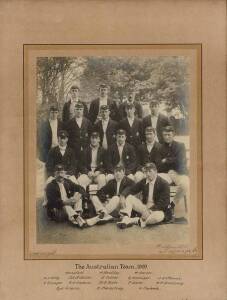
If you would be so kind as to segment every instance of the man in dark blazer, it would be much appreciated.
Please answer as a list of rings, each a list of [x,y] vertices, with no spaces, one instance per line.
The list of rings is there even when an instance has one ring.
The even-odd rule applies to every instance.
[[[171,125],[169,120],[168,117],[167,117],[159,112],[159,101],[154,98],[150,100],[150,108],[151,114],[150,114],[144,118],[143,119],[143,131],[145,134],[145,131],[146,127],[150,126],[154,128],[155,128],[157,136],[159,143],[163,143],[162,130],[165,127]],[[145,139],[145,135],[144,134],[144,139]]]
[[[135,101],[135,96],[136,94],[134,90],[129,94],[129,95],[128,99],[121,104],[119,108],[119,112],[120,112],[121,119],[123,119],[127,117],[126,108],[127,104],[132,103],[134,103],[135,109],[135,116],[138,118],[142,119],[143,113],[142,105],[139,102]]]
[[[101,119],[100,114],[100,107],[103,105],[110,105],[111,103],[111,102],[108,96],[109,89],[107,85],[103,84],[101,84],[99,88],[99,92],[100,94],[99,98],[96,99],[91,102],[89,111],[88,116],[89,119],[92,123],[93,124],[97,121]]]
[[[65,130],[69,133],[69,138],[68,145],[74,150],[76,159],[78,162],[80,159],[81,153],[89,144],[90,138],[90,134],[92,130],[92,125],[90,121],[83,116],[84,108],[83,104],[79,102],[75,104],[75,114],[74,118],[69,121],[65,126]]]
[[[89,184],[93,183],[97,183],[98,185],[98,189],[99,189],[105,185],[106,181],[105,171],[106,165],[105,160],[106,162],[106,152],[100,145],[100,137],[98,132],[92,132],[90,139],[90,144],[87,148],[86,147],[82,153],[81,158],[79,165],[79,169],[80,175],[78,178],[78,183],[86,189]]]
[[[68,176],[76,175],[77,173],[75,155],[73,150],[67,145],[68,141],[68,135],[67,131],[63,130],[61,130],[58,135],[58,146],[57,146],[53,148],[49,151],[47,160],[46,164],[46,168],[48,177],[50,176],[54,176],[55,168],[56,165],[61,164],[64,166],[65,171]]]
[[[99,132],[100,137],[101,139],[101,143],[102,147],[106,150],[116,141],[116,133],[118,124],[109,117],[110,113],[110,110],[108,106],[106,105],[102,105],[100,108],[100,112],[101,120],[98,121],[94,126],[94,130],[98,132]]]
[[[122,192],[122,196],[126,199],[121,201],[125,203],[125,208],[121,209],[120,213],[123,217],[121,221],[117,223],[118,227],[123,229],[134,224],[136,224],[143,228],[147,225],[159,223],[163,221],[169,221],[172,216],[170,201],[170,188],[168,183],[163,179],[157,175],[157,169],[154,163],[149,163],[145,165],[145,173],[146,177],[137,183],[128,190]],[[132,209],[141,215],[141,217],[131,218]],[[142,193],[142,200],[135,197],[138,193]]]
[[[174,140],[174,129],[172,126],[168,126],[164,128],[163,129],[163,138],[164,142],[161,146],[160,148],[161,162],[159,168],[159,172],[167,173],[168,171],[173,170],[180,174],[187,174],[186,157],[186,152],[185,145],[182,143],[178,142]]]
[[[107,174],[112,173],[113,175],[114,169],[117,165],[123,165],[125,169],[125,174],[131,178],[131,179],[135,179],[134,178],[133,174],[135,173],[137,165],[136,155],[134,147],[126,142],[126,134],[125,130],[121,129],[120,128],[117,132],[116,139],[116,143],[115,143],[111,146],[110,147],[107,152]]]
[[[60,221],[63,215],[65,214],[71,223],[77,225],[81,228],[86,226],[86,223],[81,216],[83,209],[83,202],[87,199],[87,195],[84,189],[80,186],[74,183],[70,180],[65,178],[65,171],[63,165],[57,165],[55,168],[55,179],[50,182],[47,186],[46,190],[47,200],[47,213],[49,217],[56,221]]]
[[[113,101],[110,105],[110,118],[114,121],[118,122],[122,120],[122,116],[121,114],[120,107],[122,102],[121,101],[120,96],[118,92],[117,91],[114,95],[114,97]]]
[[[141,180],[145,177],[143,170],[144,165],[150,162],[154,163],[158,169],[161,162],[160,147],[162,146],[155,140],[156,134],[156,133],[155,129],[151,127],[147,127],[145,130],[145,143],[141,144],[138,148],[137,153],[137,158],[138,164],[137,171],[135,175],[135,182],[139,182]]]
[[[132,180],[125,176],[125,170],[123,166],[116,166],[114,170],[114,179],[111,180],[97,192],[97,195],[91,197],[91,200],[95,208],[97,215],[96,217],[86,220],[88,225],[92,226],[98,223],[107,222],[113,220],[113,218],[111,215],[112,212],[120,209],[121,205],[121,197],[122,193],[126,193],[134,184]]]
[[[40,126],[38,130],[38,143],[39,157],[42,162],[46,162],[48,155],[49,150],[53,147],[57,146],[58,144],[58,138],[57,136],[59,132],[62,128],[63,127],[62,123],[58,118],[59,111],[57,106],[51,106],[50,108],[49,115],[49,119],[41,122]]]
[[[124,129],[126,132],[126,142],[134,146],[136,150],[142,142],[142,136],[143,132],[142,121],[136,117],[135,116],[135,104],[133,103],[127,103],[125,107],[126,111],[127,117],[122,120],[119,124],[119,128]]]
[[[75,108],[75,104],[79,102],[79,87],[75,85],[73,85],[70,90],[69,94],[69,98],[67,102],[64,104],[62,114],[62,119],[63,123],[67,123],[68,121],[74,117]],[[87,104],[80,102],[83,104],[84,108],[84,117],[88,118],[88,109],[86,105]]]

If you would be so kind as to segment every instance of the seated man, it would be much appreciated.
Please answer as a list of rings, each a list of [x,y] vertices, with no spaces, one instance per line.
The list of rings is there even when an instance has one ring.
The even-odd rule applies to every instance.
[[[123,165],[125,169],[125,174],[131,178],[133,181],[134,179],[134,174],[136,170],[137,164],[136,155],[134,147],[126,142],[126,134],[125,130],[121,129],[120,128],[117,132],[116,139],[116,143],[115,143],[111,146],[110,147],[107,152],[107,181],[113,178],[113,176],[114,168],[118,165]]]
[[[145,130],[145,143],[140,145],[137,152],[137,156],[138,164],[137,171],[135,175],[135,182],[139,182],[141,180],[145,177],[144,173],[142,172],[144,164],[151,162],[155,164],[158,170],[161,159],[160,152],[160,147],[161,145],[156,141],[155,136],[156,138],[156,133],[155,129],[151,127],[147,127]]]
[[[92,226],[98,223],[111,221],[114,218],[110,214],[117,209],[120,209],[121,197],[122,193],[125,193],[130,187],[134,185],[133,181],[125,176],[125,170],[123,166],[116,166],[114,170],[114,179],[110,180],[107,184],[98,191],[96,196],[91,196],[91,200],[95,208],[97,215],[96,217],[87,220],[87,225]]]
[[[163,133],[163,139],[164,143],[161,145],[160,149],[161,161],[159,167],[159,172],[162,173],[166,173],[170,170],[174,170],[179,173],[181,174],[185,174],[187,173],[186,160],[186,152],[185,145],[182,143],[178,142],[174,140],[174,130],[172,126],[168,126],[163,128],[162,135]]]
[[[90,140],[90,144],[82,153],[79,170],[81,174],[78,179],[78,183],[86,189],[89,184],[93,183],[97,183],[98,185],[98,189],[99,189],[105,185],[106,181],[104,173],[105,173],[105,165],[106,153],[104,149],[100,146],[100,137],[98,132],[93,132],[91,135]]]
[[[127,137],[126,138],[126,142],[132,145],[137,149],[140,144],[141,146],[142,141],[143,129],[142,125],[142,121],[136,117],[135,116],[135,104],[133,103],[127,103],[125,107],[126,111],[127,117],[122,120],[119,124],[119,128],[125,129]]]
[[[50,218],[57,221],[61,221],[60,217],[62,213],[66,215],[69,221],[73,224],[77,225],[81,228],[85,227],[86,223],[81,216],[83,209],[82,205],[82,201],[86,199],[87,197],[85,190],[80,186],[74,183],[70,180],[65,178],[65,171],[63,165],[57,165],[55,168],[55,179],[50,182],[46,187],[47,205],[47,213]]]
[[[127,190],[122,193],[122,196],[126,198],[124,202],[123,198],[121,203],[125,202],[125,208],[121,209],[120,213],[124,216],[121,221],[117,223],[119,228],[123,229],[134,224],[136,224],[143,228],[147,225],[159,223],[163,221],[170,221],[172,217],[172,214],[170,202],[170,188],[168,183],[163,179],[157,175],[157,169],[154,163],[147,163],[145,166],[145,171],[146,177]],[[131,218],[132,209],[142,216],[141,217]],[[142,193],[142,201],[133,195],[138,195],[138,193]]]

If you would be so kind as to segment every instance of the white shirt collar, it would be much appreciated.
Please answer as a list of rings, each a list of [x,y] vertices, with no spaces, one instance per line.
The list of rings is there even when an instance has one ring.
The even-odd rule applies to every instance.
[[[151,181],[150,182],[147,178],[146,180],[146,184],[153,184],[154,185],[157,178],[157,176]]]

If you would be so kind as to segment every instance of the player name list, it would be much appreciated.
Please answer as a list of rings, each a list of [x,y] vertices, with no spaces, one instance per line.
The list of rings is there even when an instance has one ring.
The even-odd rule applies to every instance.
[[[160,275],[153,274],[152,270],[150,270],[147,264],[122,264],[124,263],[116,264],[83,264],[75,263],[71,270],[67,270],[60,275],[48,275],[43,277],[43,285],[47,288],[54,289],[60,292],[66,290],[71,291],[75,290],[94,289],[98,291],[120,291],[127,290],[130,286],[130,289],[151,291],[160,290],[167,287],[176,286],[183,286],[184,283],[181,275],[160,274]]]

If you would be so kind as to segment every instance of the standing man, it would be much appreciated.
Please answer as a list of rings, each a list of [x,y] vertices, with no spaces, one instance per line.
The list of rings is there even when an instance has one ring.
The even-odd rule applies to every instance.
[[[69,101],[66,102],[63,107],[62,118],[63,123],[65,123],[66,124],[69,120],[73,118],[75,113],[75,104],[79,102],[79,87],[75,85],[73,85],[70,90],[69,95]],[[84,116],[87,117],[88,113],[88,111],[87,106],[83,103],[82,103],[84,107]]]
[[[136,117],[135,116],[135,104],[133,103],[127,103],[125,107],[126,111],[127,117],[122,120],[119,124],[119,128],[125,129],[127,138],[126,137],[126,142],[132,145],[137,149],[140,144],[141,146],[142,140],[143,129],[142,126],[142,121]]]
[[[69,135],[69,138],[68,145],[74,150],[75,154],[76,160],[79,160],[81,156],[81,152],[89,145],[89,139],[92,128],[92,125],[90,121],[83,116],[84,111],[84,107],[82,103],[78,102],[75,106],[75,117],[66,123],[65,128]]]
[[[101,119],[100,114],[100,107],[103,105],[110,105],[111,102],[109,98],[108,97],[109,88],[107,85],[103,84],[101,84],[99,88],[99,94],[100,94],[99,98],[96,99],[92,101],[90,107],[88,117],[90,121],[91,121],[93,125],[96,121]]]
[[[158,169],[161,162],[160,147],[162,146],[156,141],[155,136],[156,138],[156,133],[155,129],[151,127],[147,127],[145,130],[145,143],[140,145],[137,152],[138,167],[135,176],[135,181],[138,182],[143,179],[145,175],[142,171],[144,166],[148,163],[154,163]]]
[[[157,175],[157,169],[154,163],[149,163],[145,165],[145,173],[146,177],[126,191],[122,193],[122,203],[125,202],[124,206],[126,208],[121,209],[120,213],[123,217],[121,221],[117,223],[118,227],[123,229],[134,224],[136,224],[143,228],[147,225],[159,223],[163,221],[167,221],[171,220],[172,216],[170,201],[170,188],[168,183],[163,179]],[[140,214],[141,217],[131,218],[132,209],[133,210]],[[142,193],[142,200],[138,199],[135,195],[139,194],[137,193]],[[124,201],[123,197],[126,197],[125,201]]]
[[[89,184],[93,183],[97,183],[98,185],[98,189],[99,189],[105,185],[106,181],[105,170],[105,166],[106,152],[100,145],[100,137],[98,132],[92,132],[90,139],[90,145],[86,148],[84,150],[81,157],[79,170],[81,175],[79,176],[78,180],[79,184],[85,188],[86,189]]]
[[[125,174],[130,177],[128,178],[134,179],[133,173],[134,174],[135,173],[137,165],[136,155],[134,147],[126,142],[126,131],[120,128],[117,132],[116,139],[116,143],[110,146],[110,147],[107,152],[107,172],[109,175],[109,173],[113,174],[114,172],[114,168],[118,165],[123,165],[125,169]],[[113,176],[109,176],[108,175],[107,174],[107,182],[110,177],[111,177],[112,180]]]
[[[121,117],[121,119],[123,119],[127,117],[126,109],[126,105],[128,104],[132,104],[133,103],[135,107],[135,116],[140,119],[142,119],[143,113],[142,105],[139,102],[135,101],[136,90],[132,90],[129,94],[127,101],[125,101],[121,104],[119,109]]]
[[[126,193],[129,188],[134,185],[133,181],[125,176],[125,170],[123,166],[116,166],[114,169],[114,179],[111,180],[104,186],[98,191],[96,196],[92,196],[91,200],[95,208],[97,215],[95,218],[87,219],[87,223],[90,227],[98,223],[111,221],[114,218],[110,214],[117,209],[119,210],[121,206],[121,197],[122,193]]]
[[[163,128],[162,135],[163,133],[163,139],[164,143],[161,145],[160,149],[161,161],[159,167],[159,172],[166,173],[171,170],[173,170],[181,174],[187,174],[186,159],[186,152],[185,145],[182,143],[175,141],[174,138],[175,133],[173,128],[172,126],[168,126]]]
[[[114,97],[113,101],[110,105],[110,118],[115,121],[118,122],[122,120],[121,115],[120,109],[121,103],[121,101],[120,96],[118,92],[117,91],[114,95]]]
[[[116,138],[117,123],[111,119],[110,120],[109,114],[110,116],[110,110],[108,106],[106,105],[102,105],[100,108],[100,112],[101,120],[98,121],[95,125],[95,131],[99,132],[101,140],[101,144],[104,149],[107,150],[107,148],[115,142]]]
[[[163,127],[171,125],[169,119],[164,115],[159,112],[159,103],[157,99],[153,98],[150,102],[150,108],[151,114],[150,114],[143,119],[143,128],[145,133],[145,128],[149,126],[153,127],[156,131],[157,135],[157,140],[158,138],[159,143],[163,143],[162,131]]]
[[[58,134],[59,132],[62,128],[62,122],[58,119],[59,111],[57,106],[51,106],[49,112],[49,118],[41,123],[38,134],[38,141],[39,155],[40,159],[42,162],[46,162],[48,155],[49,150],[53,147],[57,146],[58,144]]]
[[[77,225],[81,228],[85,227],[86,223],[81,216],[83,211],[83,207],[82,202],[86,200],[87,196],[84,189],[80,186],[74,183],[70,180],[65,178],[65,171],[63,165],[57,165],[55,168],[55,179],[50,182],[47,186],[46,190],[47,202],[47,212],[48,216],[54,220],[59,221],[62,214],[66,214],[69,221],[73,224]]]

